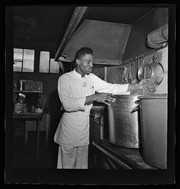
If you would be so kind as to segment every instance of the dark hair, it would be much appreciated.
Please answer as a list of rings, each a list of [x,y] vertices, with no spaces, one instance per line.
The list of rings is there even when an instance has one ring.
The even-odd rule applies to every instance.
[[[82,56],[86,54],[90,54],[93,55],[93,50],[91,48],[87,47],[83,47],[81,48],[76,52],[75,57],[75,62],[77,58],[78,59],[82,57]]]

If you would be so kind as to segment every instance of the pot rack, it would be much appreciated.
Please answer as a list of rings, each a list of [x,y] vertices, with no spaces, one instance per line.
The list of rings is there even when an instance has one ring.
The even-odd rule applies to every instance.
[[[166,46],[167,48],[168,42],[164,42],[159,48],[155,50],[154,48],[152,51],[151,51],[144,54],[142,54],[138,56],[137,56],[134,58],[132,58],[128,60],[124,63],[121,65],[119,66],[123,68],[126,67],[130,67],[132,63],[132,62],[136,61],[136,60],[144,57],[151,54],[154,54],[158,51],[165,48]]]

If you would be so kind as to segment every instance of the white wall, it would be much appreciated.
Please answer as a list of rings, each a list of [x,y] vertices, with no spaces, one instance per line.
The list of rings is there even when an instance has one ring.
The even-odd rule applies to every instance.
[[[163,53],[162,54],[161,61],[160,61],[164,69],[164,76],[163,80],[160,85],[156,88],[156,92],[154,93],[163,93],[167,94],[168,92],[168,47],[165,48],[159,51]]]

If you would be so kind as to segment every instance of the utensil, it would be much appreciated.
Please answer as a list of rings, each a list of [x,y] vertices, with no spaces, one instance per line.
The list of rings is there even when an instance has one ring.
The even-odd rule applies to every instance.
[[[138,72],[138,78],[141,82],[142,79],[150,79],[152,75],[152,69],[150,65],[149,64],[145,64],[144,61],[144,57],[142,57],[142,64],[139,69]]]
[[[132,82],[132,72],[131,67],[132,63],[131,65],[132,60],[130,61],[129,72],[129,76],[128,80],[131,85]]]
[[[155,82],[153,83],[157,86],[161,83],[164,77],[164,69],[161,63],[156,61],[155,52],[153,52],[154,54],[150,62],[151,70],[152,68],[151,80]]]

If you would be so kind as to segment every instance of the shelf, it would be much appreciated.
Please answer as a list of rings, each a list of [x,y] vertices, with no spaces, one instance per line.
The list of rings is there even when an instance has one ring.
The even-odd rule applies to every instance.
[[[20,90],[13,90],[13,92],[20,93],[43,93],[43,91],[34,91]]]
[[[17,113],[13,112],[13,118],[39,118],[43,116],[43,113]]]

